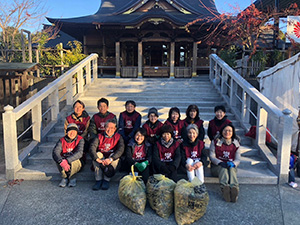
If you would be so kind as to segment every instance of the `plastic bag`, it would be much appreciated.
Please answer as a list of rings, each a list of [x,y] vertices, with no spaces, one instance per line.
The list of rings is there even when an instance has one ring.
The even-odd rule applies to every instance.
[[[132,173],[132,175],[128,175],[122,178],[119,185],[118,194],[120,201],[127,207],[134,212],[138,214],[143,215],[144,213],[147,198],[146,197],[146,188],[144,182],[139,177],[135,176],[134,170],[134,166],[131,167]]]
[[[150,206],[159,216],[163,218],[167,218],[173,213],[174,205],[174,191],[176,184],[174,181],[160,174],[155,174],[154,176],[150,176],[147,183],[147,196]]]
[[[175,218],[177,223],[181,225],[186,224],[191,224],[199,219],[205,214],[206,210],[209,200],[209,196],[205,186],[196,176],[191,183],[183,179],[177,182],[176,187],[174,191],[175,213]]]

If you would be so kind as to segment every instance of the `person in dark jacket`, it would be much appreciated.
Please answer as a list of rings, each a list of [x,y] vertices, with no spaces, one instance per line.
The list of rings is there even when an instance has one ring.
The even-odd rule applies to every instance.
[[[109,187],[109,183],[110,179],[114,176],[117,169],[119,163],[119,159],[124,151],[124,142],[122,137],[120,134],[116,133],[117,127],[115,120],[107,120],[105,126],[105,130],[104,134],[99,133],[97,138],[93,139],[90,146],[90,151],[95,172],[95,178],[96,182],[94,186],[93,185],[93,190],[100,190],[98,189],[107,190]]]
[[[208,132],[208,136],[211,141],[212,141],[217,134],[219,134],[220,130],[226,125],[231,124],[233,123],[228,119],[227,118],[226,114],[226,110],[224,106],[223,105],[219,105],[214,108],[215,115],[216,115],[214,119],[209,121]]]
[[[174,134],[174,136],[175,140],[180,142],[181,143],[183,139],[182,138],[182,132],[184,128],[184,121],[182,120],[180,120],[180,112],[179,108],[175,107],[172,107],[169,111],[168,119],[166,120],[164,124],[169,125],[173,128]]]
[[[145,184],[146,184],[147,181],[150,173],[150,166],[152,159],[151,145],[146,141],[146,130],[143,128],[138,128],[135,133],[134,138],[131,139],[126,149],[126,161],[129,167],[128,169],[130,170],[131,166],[134,165],[135,169],[142,178]]]
[[[159,117],[157,109],[153,107],[154,108],[150,108],[148,114],[148,119],[144,124],[142,127],[146,130],[147,134],[147,141],[152,145],[154,145],[159,138],[160,130],[160,129],[163,125],[163,123],[158,120],[158,116]]]
[[[173,180],[177,183],[177,170],[180,164],[181,159],[180,148],[180,143],[173,138],[174,132],[173,128],[169,125],[164,125],[161,129],[161,136],[160,140],[155,143],[153,150],[153,157],[154,173],[161,174],[162,174]]]
[[[99,113],[94,114],[91,120],[89,128],[89,132],[91,137],[91,140],[98,136],[99,133],[103,134],[105,130],[105,124],[107,120],[114,120],[116,124],[117,123],[117,119],[115,115],[112,113],[108,111],[109,106],[109,102],[106,98],[102,98],[98,100],[97,105],[99,112]]]
[[[119,120],[119,124],[118,129],[119,127],[119,133],[123,138],[126,145],[127,145],[130,139],[134,137],[134,134],[137,129],[141,126],[141,115],[135,110],[136,106],[136,103],[132,100],[127,100],[125,104],[125,108],[126,110],[121,113],[120,112]]]
[[[57,143],[54,149],[53,148],[52,156],[57,165],[58,169],[61,174],[62,178],[61,182],[59,184],[60,187],[66,187],[67,185],[70,187],[76,187],[76,178],[73,176],[78,172],[79,172],[82,166],[81,158],[83,154],[84,143],[84,139],[78,135],[78,126],[74,123],[70,123],[67,127],[66,132],[66,136],[62,137]]]
[[[203,141],[204,140],[205,132],[203,125],[203,123],[204,121],[200,119],[200,117],[199,108],[195,105],[189,105],[186,111],[186,118],[184,119],[184,123],[185,129],[188,125],[192,124],[196,124],[198,128],[199,133],[198,138]],[[187,139],[187,131],[188,130],[184,129],[183,134],[183,138],[186,139]]]
[[[205,148],[205,143],[201,140],[198,137],[199,132],[198,127],[196,124],[191,124],[187,126],[187,140],[184,140],[184,141],[181,146],[181,161],[182,165],[186,168],[187,172],[187,175],[190,182],[195,178],[195,175],[203,184],[204,182],[204,167],[208,165],[207,157],[203,154],[204,146]]]

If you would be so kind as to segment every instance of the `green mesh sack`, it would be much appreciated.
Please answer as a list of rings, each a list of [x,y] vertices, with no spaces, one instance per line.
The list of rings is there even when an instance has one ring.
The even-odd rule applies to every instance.
[[[135,166],[131,166],[132,173],[133,175],[128,175],[122,178],[119,185],[118,194],[120,201],[127,207],[134,212],[138,214],[143,215],[145,209],[147,197],[146,196],[146,188],[144,182],[138,177],[134,175],[133,167]]]
[[[187,181],[183,179],[177,182],[176,187],[174,191],[175,215],[176,222],[180,225],[187,224],[191,224],[199,219],[205,214],[206,210],[209,200],[209,196],[206,189],[205,185],[196,177],[195,177],[192,182]]]
[[[174,189],[176,185],[176,183],[172,180],[160,174],[155,174],[154,176],[150,176],[147,183],[147,198],[149,202],[150,206],[159,216],[163,218],[167,218],[173,213],[174,205]]]

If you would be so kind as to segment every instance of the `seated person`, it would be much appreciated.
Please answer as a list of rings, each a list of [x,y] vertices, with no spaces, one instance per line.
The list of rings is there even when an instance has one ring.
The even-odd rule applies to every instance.
[[[130,170],[131,166],[134,165],[135,169],[142,178],[145,184],[146,184],[147,181],[149,176],[150,170],[150,164],[152,160],[152,154],[151,150],[150,145],[146,140],[146,130],[143,128],[138,128],[135,133],[134,138],[131,139],[126,149],[126,161],[129,167],[128,170]]]
[[[120,112],[119,121],[119,133],[123,138],[126,145],[127,145],[130,139],[134,137],[134,134],[137,129],[141,126],[141,115],[136,110],[135,112],[136,104],[133,100],[127,100],[125,104],[125,108],[126,110],[121,113]]]
[[[198,138],[202,141],[204,140],[205,132],[203,125],[203,123],[204,121],[200,119],[199,114],[199,108],[195,105],[189,105],[186,111],[186,117],[183,121],[186,128],[189,124],[196,124],[198,128],[199,133]],[[184,129],[183,136],[184,139],[187,139],[187,133],[186,129]]]
[[[115,115],[112,113],[108,111],[109,102],[106,98],[102,98],[98,100],[97,105],[99,112],[99,113],[94,114],[91,120],[90,126],[89,128],[89,132],[91,136],[91,139],[94,139],[99,133],[103,134],[105,130],[105,124],[107,120],[114,120],[117,124],[117,119]]]
[[[124,153],[124,143],[123,139],[120,134],[116,133],[117,125],[114,119],[110,120],[107,120],[105,124],[105,132],[102,134],[98,134],[98,137],[93,139],[90,146],[90,150],[91,156],[93,161],[92,161],[95,171],[95,178],[96,182],[94,186],[93,185],[93,190],[98,190],[100,189],[105,190],[109,189],[109,183],[110,179],[114,176],[118,165],[120,156]]]
[[[227,119],[225,106],[221,105],[219,106],[217,106],[214,108],[215,116],[216,114],[215,118],[209,121],[208,132],[208,136],[210,140],[213,140],[216,135],[219,134],[220,131],[225,125],[233,123],[228,119]]]
[[[147,141],[152,145],[154,145],[159,138],[160,130],[160,128],[164,125],[158,119],[158,112],[156,108],[150,108],[148,114],[148,119],[144,124],[142,127],[146,130],[147,134]]]
[[[154,173],[158,174],[162,174],[176,182],[177,182],[177,170],[180,164],[181,159],[180,148],[180,143],[173,138],[174,132],[173,128],[169,125],[164,125],[161,129],[161,137],[159,141],[157,141],[153,148],[153,159]]]
[[[168,119],[166,120],[164,124],[169,125],[173,128],[174,133],[173,137],[181,143],[182,141],[182,131],[184,127],[184,121],[182,120],[180,120],[180,110],[176,107],[172,107],[169,111]]]
[[[203,150],[205,146],[204,142],[198,138],[199,131],[197,125],[195,124],[191,124],[187,126],[187,140],[184,140],[181,147],[181,161],[183,166],[185,167],[187,171],[187,175],[190,182],[196,177],[194,176],[198,177],[201,182],[204,183],[204,166],[207,166],[208,162],[207,161],[207,157],[203,154]]]
[[[57,143],[54,149],[52,154],[53,158],[56,163],[60,173],[61,173],[62,179],[58,186],[62,187],[66,187],[67,185],[70,187],[76,187],[76,178],[73,176],[78,172],[79,172],[82,167],[81,157],[83,156],[84,140],[81,136],[78,135],[78,126],[74,123],[70,123],[67,127],[66,132],[66,136],[61,138]]]
[[[229,124],[224,126],[221,130],[219,135],[211,142],[210,149],[211,171],[213,176],[218,176],[223,197],[227,202],[236,202],[238,197],[239,187],[237,176],[237,166],[239,165],[241,156],[240,152],[240,148],[239,140],[235,133],[235,129],[232,124]]]

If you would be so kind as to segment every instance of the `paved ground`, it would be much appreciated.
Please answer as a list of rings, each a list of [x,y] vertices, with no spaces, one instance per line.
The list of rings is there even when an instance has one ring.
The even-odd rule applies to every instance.
[[[6,225],[29,224],[103,224],[107,225],[112,224],[166,224],[176,224],[174,214],[168,219],[163,219],[156,215],[154,211],[147,204],[144,216],[138,215],[132,212],[120,203],[117,193],[118,191],[118,183],[114,182],[108,191],[91,191],[92,182],[79,182],[76,188],[58,188],[58,182],[50,181],[26,181],[10,186],[3,179],[0,183],[0,224]],[[245,224],[266,225],[275,225],[279,224],[292,225],[299,225],[300,193],[300,188],[293,189],[286,185],[240,185],[240,196],[237,203],[226,203],[221,197],[219,186],[215,184],[207,184],[210,199],[206,214],[198,221],[194,224],[201,224],[220,225],[224,224],[237,225]]]

